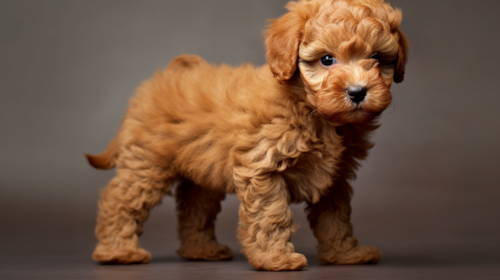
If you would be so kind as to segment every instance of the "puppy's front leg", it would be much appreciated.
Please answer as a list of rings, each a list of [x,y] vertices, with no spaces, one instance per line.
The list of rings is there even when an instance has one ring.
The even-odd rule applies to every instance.
[[[304,255],[294,252],[294,247],[290,240],[292,232],[295,230],[292,219],[292,213],[288,206],[290,198],[284,179],[277,173],[268,172],[263,174],[246,174],[248,179],[237,182],[237,194],[240,201],[238,234],[244,253],[253,267],[258,270],[270,270],[274,271],[287,270],[297,270],[307,266],[307,261]]]
[[[374,263],[378,262],[381,257],[381,253],[377,248],[373,247],[359,246],[357,240],[353,235],[352,225],[350,222],[351,206],[350,208],[351,191],[351,187],[345,179],[339,179],[325,196],[316,204],[309,204],[307,208],[309,222],[314,234],[318,241],[318,256],[321,263],[326,264],[351,264]]]

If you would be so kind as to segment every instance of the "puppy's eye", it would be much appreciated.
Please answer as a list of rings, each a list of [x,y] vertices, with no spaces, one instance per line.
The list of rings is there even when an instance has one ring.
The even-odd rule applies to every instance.
[[[323,56],[320,60],[321,64],[326,67],[328,67],[334,64],[336,61],[334,57],[330,55],[327,55]]]
[[[369,59],[374,59],[379,60],[380,58],[380,57],[376,52],[370,56]]]

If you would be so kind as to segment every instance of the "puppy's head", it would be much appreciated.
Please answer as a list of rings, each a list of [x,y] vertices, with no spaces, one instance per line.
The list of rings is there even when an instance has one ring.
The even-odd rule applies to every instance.
[[[393,8],[382,0],[303,0],[287,4],[288,13],[272,22],[266,33],[267,58],[270,68],[278,82],[286,83],[299,74],[303,81],[308,103],[320,114],[335,123],[361,123],[372,119],[383,111],[392,102],[390,87],[393,81],[398,82],[403,81],[408,45],[405,35],[398,28],[402,20],[401,11]]]

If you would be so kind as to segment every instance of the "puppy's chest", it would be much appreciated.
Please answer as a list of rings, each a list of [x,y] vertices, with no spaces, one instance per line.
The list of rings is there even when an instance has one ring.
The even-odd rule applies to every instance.
[[[292,202],[300,202],[304,201],[316,203],[319,199],[334,183],[337,176],[339,166],[341,162],[342,154],[345,149],[342,143],[342,139],[333,130],[332,132],[322,136],[317,143],[314,143],[311,151],[301,154],[297,161],[283,172],[283,175],[290,191]]]

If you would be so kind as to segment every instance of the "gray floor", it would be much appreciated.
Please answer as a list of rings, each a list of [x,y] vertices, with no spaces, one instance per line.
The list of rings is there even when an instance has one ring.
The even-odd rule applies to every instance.
[[[253,270],[242,257],[237,256],[235,260],[227,262],[189,262],[172,255],[167,255],[156,258],[152,263],[145,265],[121,266],[107,266],[97,265],[78,255],[70,255],[39,258],[33,257],[28,260],[2,261],[0,279],[121,279],[125,280],[140,279],[260,279],[396,279],[436,279],[449,280],[472,279],[488,279],[495,280],[499,278],[500,268],[494,265],[452,264],[441,264],[437,262],[413,261],[404,263],[388,260],[378,265],[356,266],[320,266],[315,260],[311,261],[308,267],[300,271],[294,272],[258,272]],[[7,269],[3,268],[8,265]]]
[[[431,235],[424,233],[420,234],[402,230],[398,231],[390,228],[378,229],[375,236],[368,231],[377,227],[359,215],[354,215],[353,220],[358,237],[363,244],[376,245],[385,253],[382,261],[376,265],[336,266],[322,266],[316,259],[314,249],[315,241],[307,224],[301,205],[292,205],[296,223],[302,225],[292,239],[298,252],[304,253],[308,257],[309,264],[303,271],[274,273],[254,271],[243,256],[239,253],[240,248],[235,237],[237,218],[235,211],[224,211],[236,203],[234,196],[230,196],[223,204],[223,212],[220,215],[217,230],[218,239],[232,248],[236,255],[233,260],[220,262],[186,261],[176,255],[174,250],[180,245],[176,238],[176,224],[172,198],[166,197],[163,205],[153,211],[149,220],[145,226],[145,231],[140,243],[154,255],[151,264],[122,266],[100,265],[92,261],[90,257],[95,241],[93,234],[93,225],[94,211],[80,212],[70,205],[66,205],[66,211],[48,207],[33,207],[37,204],[24,205],[20,203],[4,202],[2,210],[16,214],[4,220],[1,233],[3,234],[0,253],[0,279],[217,279],[432,279],[449,280],[472,279],[476,280],[489,279],[500,279],[500,248],[497,236],[469,236],[461,234],[447,235],[438,231]],[[39,210],[24,214],[23,209]],[[15,234],[7,229],[16,228]],[[385,216],[384,220],[393,218]]]

